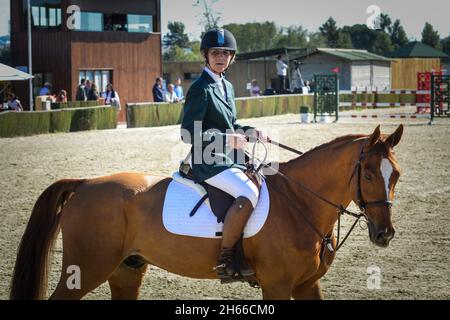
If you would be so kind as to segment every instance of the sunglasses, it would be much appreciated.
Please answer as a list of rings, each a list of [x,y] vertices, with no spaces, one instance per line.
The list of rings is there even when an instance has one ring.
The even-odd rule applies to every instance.
[[[221,55],[226,56],[224,57],[229,57],[231,56],[231,52],[227,50],[211,50],[210,52],[212,56],[217,57]]]

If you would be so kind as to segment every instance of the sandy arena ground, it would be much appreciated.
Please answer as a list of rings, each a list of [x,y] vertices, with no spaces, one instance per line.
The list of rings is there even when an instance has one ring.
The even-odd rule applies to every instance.
[[[299,124],[299,114],[244,120],[239,122],[256,126],[267,131],[274,139],[301,150],[306,150],[342,135],[353,133],[370,134],[377,124],[381,124],[383,134],[393,132],[400,123],[406,124],[404,134],[396,152],[403,173],[397,186],[393,217],[396,235],[387,250],[379,248],[370,243],[367,231],[357,227],[337,256],[329,272],[322,279],[323,292],[327,299],[450,299],[450,273],[450,119],[439,119],[434,126],[428,126],[425,119],[354,119],[344,118],[337,124]],[[0,299],[7,299],[10,281],[17,248],[33,206],[41,192],[54,181],[64,178],[88,178],[126,171],[144,172],[171,175],[188,148],[178,141],[178,125],[158,128],[125,129],[64,134],[53,134],[21,138],[0,139],[0,162],[2,166],[0,178]],[[261,299],[261,290],[251,288],[246,284],[219,285],[219,281],[190,279],[171,274],[155,267],[150,267],[145,278],[141,293],[141,299]],[[60,238],[54,251],[49,289],[53,290],[59,277],[62,248]],[[370,267],[379,267],[382,276],[379,289],[369,289],[367,283]],[[109,287],[105,283],[89,295],[85,299],[109,299]],[[278,155],[280,161],[286,161],[295,155],[281,150]],[[344,231],[348,229],[353,220],[345,216]],[[396,109],[370,112],[400,112]]]

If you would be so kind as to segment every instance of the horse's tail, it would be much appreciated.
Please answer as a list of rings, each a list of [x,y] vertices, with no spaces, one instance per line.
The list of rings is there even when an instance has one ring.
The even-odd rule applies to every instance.
[[[64,205],[71,195],[85,180],[79,179],[68,179],[58,181],[48,187],[40,196],[35,204],[24,234],[19,247],[11,284],[10,299],[18,300],[43,299],[47,289],[47,279],[49,254],[59,230],[60,220],[60,213]]]

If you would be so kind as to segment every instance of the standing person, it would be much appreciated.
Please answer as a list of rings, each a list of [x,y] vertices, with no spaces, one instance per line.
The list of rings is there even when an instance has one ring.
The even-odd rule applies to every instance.
[[[112,84],[110,83],[109,83],[106,88],[106,91],[102,94],[103,98],[105,98],[105,104],[108,105],[114,106],[119,111],[121,110],[120,99],[119,94],[114,89]]]
[[[154,99],[154,102],[164,102],[164,93],[162,85],[163,85],[163,78],[159,77],[155,79],[157,80],[156,81],[153,87],[152,91]]]
[[[15,111],[23,111],[23,108],[21,104],[20,100],[18,100],[15,94],[11,92],[8,96],[7,106],[8,110]]]
[[[258,87],[258,83],[256,79],[253,79],[251,83],[250,90],[250,94],[253,98],[254,97],[260,96],[261,91],[259,85]]]
[[[87,101],[88,99],[89,93],[91,89],[92,84],[91,80],[87,79],[89,80],[86,80],[85,85],[85,89],[84,87],[86,98]]]
[[[245,168],[243,153],[246,143],[246,136],[235,131],[249,130],[251,136],[267,139],[263,132],[249,126],[244,127],[236,123],[236,112],[233,85],[225,79],[223,75],[234,59],[237,48],[236,41],[232,33],[224,29],[213,29],[204,34],[201,44],[201,49],[206,65],[199,79],[194,82],[188,91],[183,111],[182,127],[182,140],[192,145],[191,152],[192,169],[197,183],[204,182],[229,194],[235,199],[228,211],[224,223],[220,255],[218,260],[218,264],[214,269],[222,280],[232,280],[237,272],[234,267],[236,244],[241,238],[245,226],[258,201],[259,191],[255,184],[244,174]],[[249,276],[255,273],[249,266],[244,264],[239,272],[243,276]],[[211,149],[212,142],[216,146],[223,147]]]
[[[165,101],[171,103],[175,103],[180,101],[180,100],[177,95],[175,91],[175,88],[173,84],[171,82],[167,87],[168,90],[166,94],[166,98]]]
[[[40,89],[39,94],[39,96],[46,96],[51,95],[51,90],[52,86],[49,82],[45,82],[44,86]]]
[[[67,103],[67,94],[66,90],[60,90],[60,91],[57,97],[56,98],[55,102],[58,103]]]
[[[174,89],[177,96],[179,100],[180,101],[184,100],[185,96],[184,98],[183,88],[181,84],[181,78],[178,77],[175,82],[175,86]]]
[[[277,74],[280,82],[279,87],[279,93],[284,93],[284,92],[286,89],[286,79],[288,66],[282,59],[282,55],[278,55],[277,60],[276,66],[277,70]]]
[[[96,84],[94,83],[92,83],[90,89],[88,93],[87,100],[90,101],[97,101],[99,98],[99,96]]]
[[[87,100],[87,96],[85,88],[85,80],[86,79],[82,78],[79,85],[78,84],[76,96],[76,101],[85,101]]]

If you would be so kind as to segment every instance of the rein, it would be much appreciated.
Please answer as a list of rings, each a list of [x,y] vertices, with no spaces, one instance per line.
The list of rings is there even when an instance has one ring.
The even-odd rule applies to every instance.
[[[361,212],[357,214],[346,209],[342,205],[338,205],[330,201],[301,183],[290,178],[278,170],[275,169],[268,164],[264,162],[261,163],[256,171],[256,174],[262,167],[267,168],[272,170],[281,177],[290,183],[299,187],[305,190],[319,199],[336,209],[338,216],[337,239],[336,247],[333,248],[331,237],[332,235],[332,230],[328,235],[323,235],[311,221],[303,214],[301,209],[297,205],[293,204],[290,200],[284,193],[279,191],[273,184],[271,184],[272,188],[288,200],[286,203],[293,209],[301,214],[301,216],[308,224],[314,232],[318,234],[322,240],[322,244],[320,256],[322,260],[325,245],[330,252],[337,252],[343,245],[348,238],[355,227],[363,216],[368,224],[370,222],[365,212],[366,208],[381,206],[386,206],[391,209],[392,202],[387,200],[368,202],[364,202],[360,186],[361,172],[361,161],[373,153],[364,153],[365,143],[364,143],[361,149],[358,160],[349,182],[350,185],[356,171],[358,176],[357,189],[358,206]],[[349,214],[357,219],[355,221],[341,242],[340,241],[340,231],[341,225],[340,220],[342,215]],[[304,153],[295,149],[267,138],[267,142],[284,149],[299,155],[303,155]],[[260,143],[265,147],[264,143],[258,138],[256,142]],[[255,159],[254,153],[255,149],[254,147],[253,150],[252,159]],[[266,157],[267,155],[267,147],[266,150]]]

